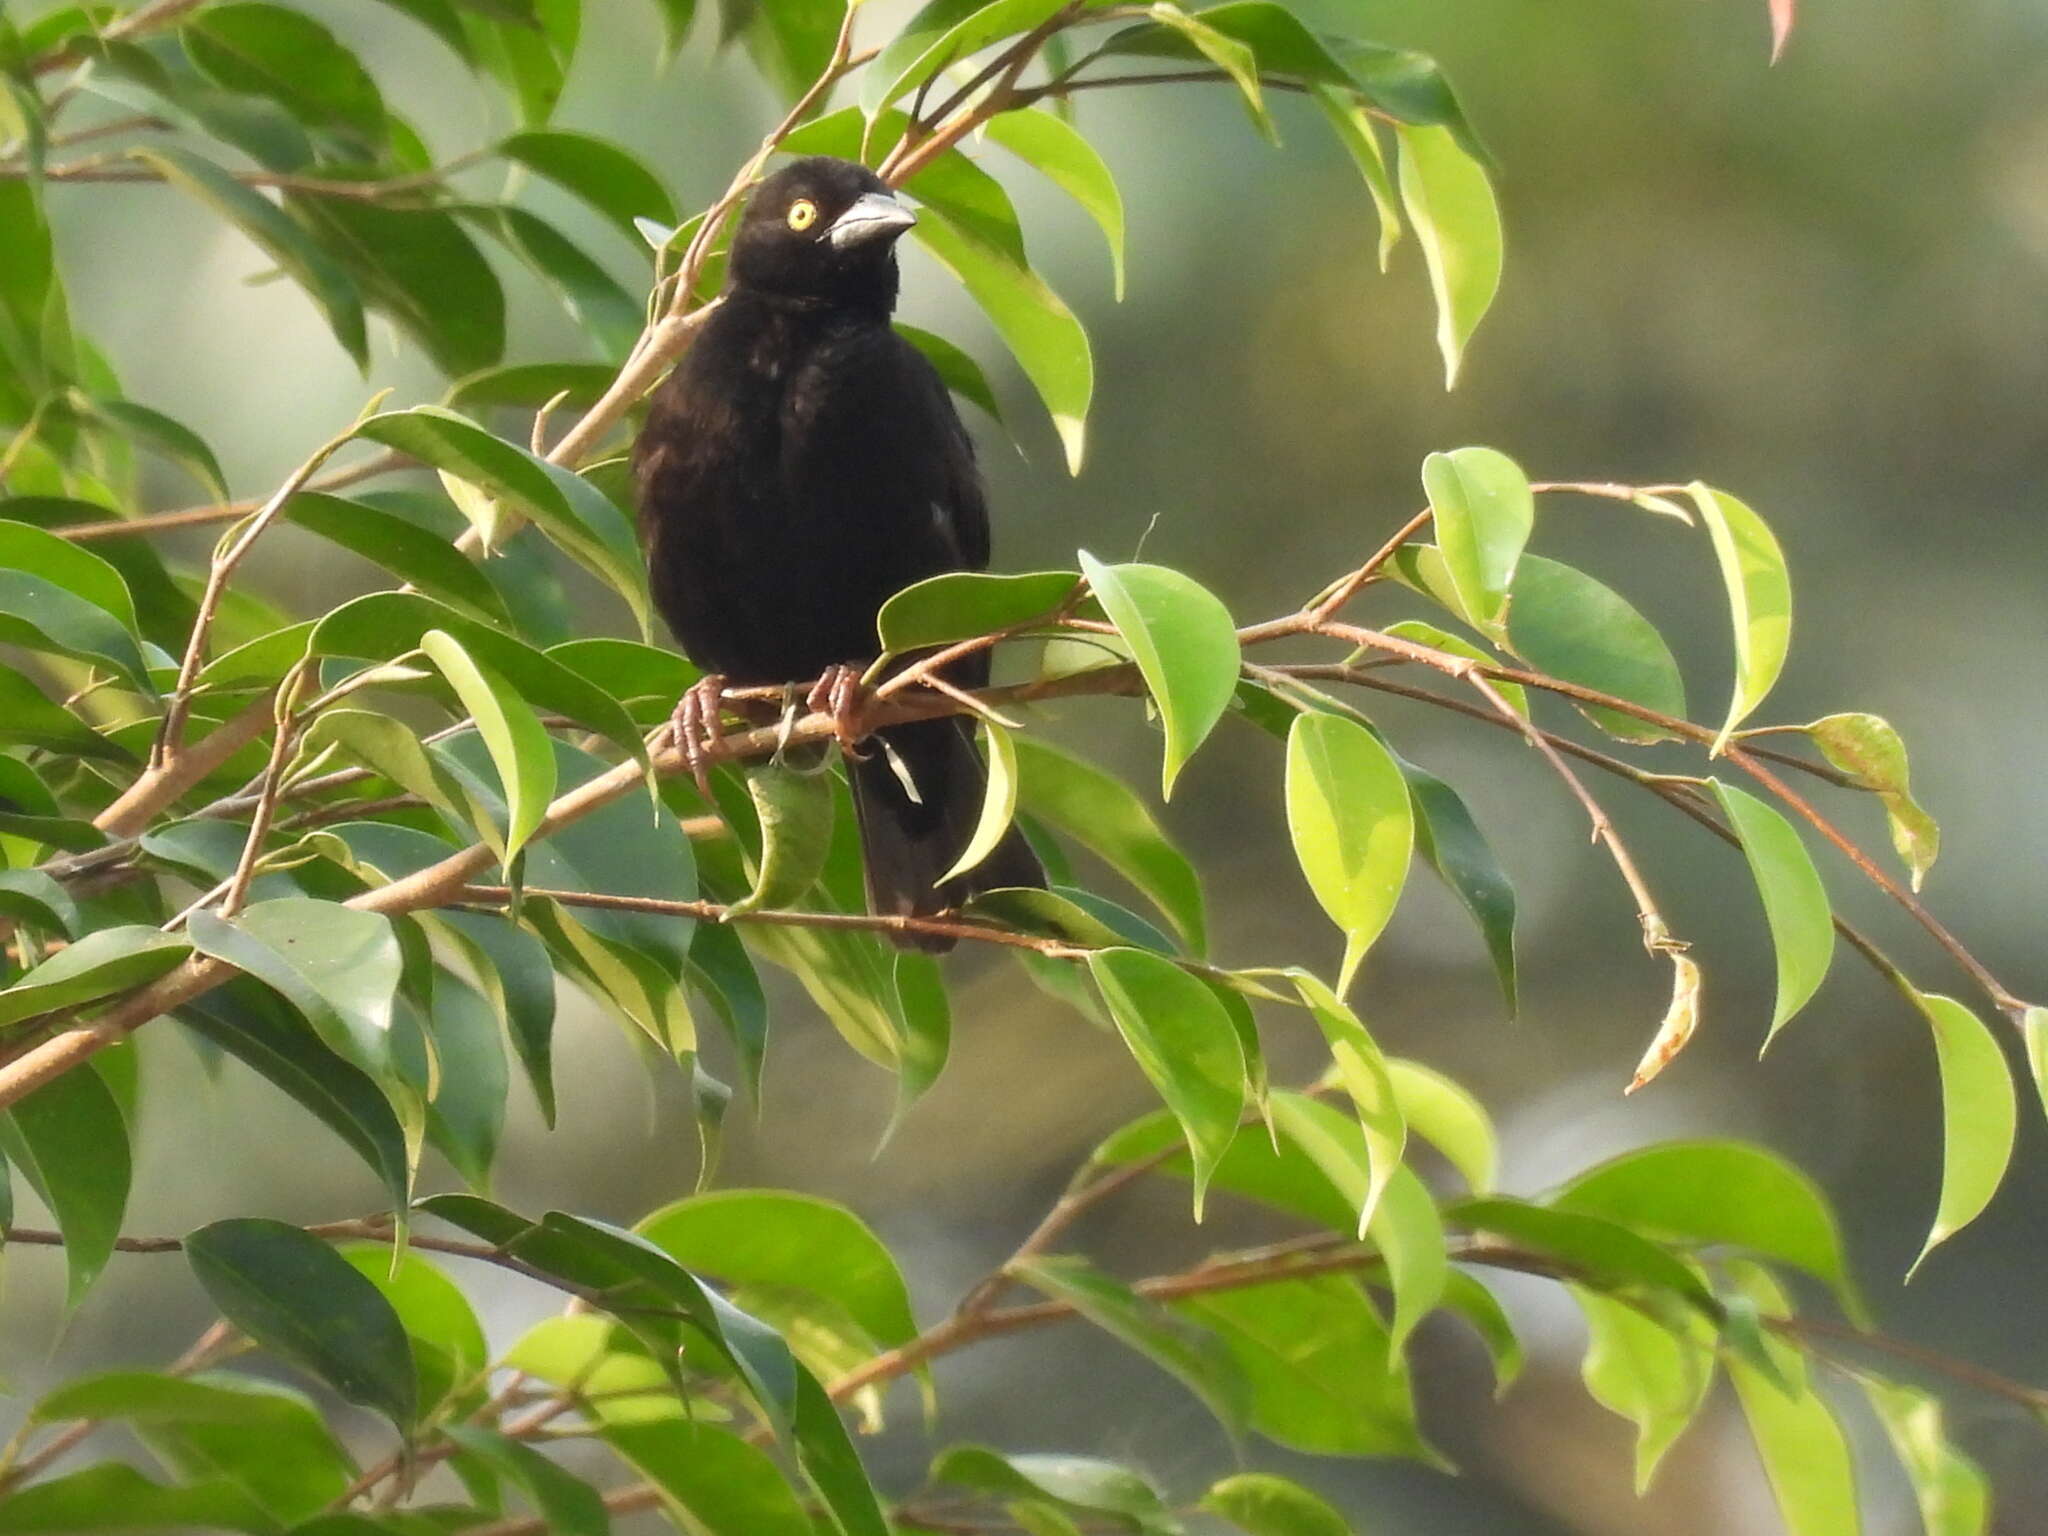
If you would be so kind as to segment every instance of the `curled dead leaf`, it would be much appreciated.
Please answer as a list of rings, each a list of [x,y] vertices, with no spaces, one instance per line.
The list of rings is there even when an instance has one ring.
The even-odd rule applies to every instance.
[[[1673,992],[1666,1014],[1655,1037],[1641,1059],[1626,1093],[1633,1093],[1654,1079],[1686,1045],[1694,1032],[1698,1019],[1701,985],[1701,969],[1687,954],[1673,951],[1670,955],[1674,968]]]

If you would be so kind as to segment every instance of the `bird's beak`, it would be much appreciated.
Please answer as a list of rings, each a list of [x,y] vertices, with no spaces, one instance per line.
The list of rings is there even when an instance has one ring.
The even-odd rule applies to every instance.
[[[892,240],[916,223],[915,215],[891,195],[884,193],[868,193],[861,196],[827,228],[827,238],[835,249],[846,249],[876,241]]]

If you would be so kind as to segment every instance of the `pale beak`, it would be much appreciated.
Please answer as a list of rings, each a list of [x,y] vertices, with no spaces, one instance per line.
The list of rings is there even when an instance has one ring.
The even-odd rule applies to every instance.
[[[827,228],[826,237],[834,248],[842,250],[876,241],[892,240],[916,223],[915,215],[890,194],[870,192],[861,196]]]

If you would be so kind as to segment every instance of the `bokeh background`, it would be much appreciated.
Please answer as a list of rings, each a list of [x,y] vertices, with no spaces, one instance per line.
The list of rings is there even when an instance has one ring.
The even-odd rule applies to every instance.
[[[1100,385],[1086,472],[1070,480],[1026,387],[944,274],[912,257],[904,312],[970,346],[993,370],[1022,450],[978,420],[998,515],[998,565],[1020,570],[1136,551],[1194,572],[1248,619],[1281,610],[1349,564],[1419,505],[1423,454],[1474,441],[1505,449],[1540,479],[1711,480],[1748,498],[1777,528],[1794,569],[1795,655],[1766,714],[1791,722],[1850,707],[1890,717],[1914,751],[1914,786],[1946,834],[1928,900],[2023,995],[2048,996],[2041,918],[2048,891],[2048,536],[2048,7],[2019,0],[1807,0],[1785,61],[1769,69],[1762,0],[1330,0],[1300,10],[1442,58],[1501,167],[1507,277],[1454,395],[1443,392],[1426,285],[1412,242],[1380,277],[1369,201],[1317,118],[1280,101],[1285,150],[1264,147],[1220,88],[1092,94],[1082,120],[1121,178],[1131,217],[1131,291],[1115,306],[1098,236],[1072,208],[988,154],[1018,195],[1036,257],[1094,334]],[[1472,1085],[1501,1124],[1506,1187],[1529,1194],[1616,1150],[1679,1134],[1750,1136],[1796,1159],[1839,1201],[1851,1250],[1887,1329],[2027,1380],[2047,1381],[2048,1140],[2029,1111],[2007,1188],[1983,1219],[1900,1285],[1933,1208],[1939,1169],[1935,1064],[1923,1026],[1851,958],[1761,1064],[1772,972],[1760,910],[1736,859],[1680,818],[1609,795],[1669,912],[1708,970],[1700,1037],[1649,1092],[1619,1094],[1661,1010],[1666,973],[1638,947],[1629,901],[1559,785],[1502,732],[1372,700],[1405,751],[1465,790],[1520,887],[1524,1012],[1505,1021],[1475,936],[1449,900],[1418,877],[1360,994],[1381,1040]],[[781,1184],[848,1201],[897,1249],[927,1317],[1009,1250],[1090,1145],[1153,1101],[1122,1049],[984,956],[956,957],[955,1056],[941,1085],[879,1152],[892,1090],[793,995],[779,1013],[761,1124],[733,1123],[722,1182]],[[1730,1404],[1718,1398],[1640,1502],[1629,1488],[1629,1432],[1579,1388],[1576,1313],[1551,1286],[1502,1286],[1533,1351],[1526,1379],[1497,1405],[1478,1349],[1453,1323],[1424,1329],[1416,1371],[1428,1429],[1464,1474],[1246,1452],[1312,1483],[1372,1533],[1733,1533],[1776,1529],[1763,1479]],[[51,195],[79,324],[110,352],[131,396],[187,420],[215,445],[239,494],[268,487],[371,392],[289,285],[244,286],[265,259],[164,189],[96,186]],[[241,1211],[312,1221],[373,1208],[375,1189],[325,1132],[234,1066],[211,1082],[169,1028],[144,1034],[154,1088],[130,1229],[170,1232]],[[942,1438],[1125,1456],[1187,1493],[1234,1455],[1191,1399],[1145,1364],[1074,1326],[987,1345],[941,1363]],[[563,1024],[561,1128],[549,1135],[522,1101],[501,1163],[500,1198],[630,1218],[689,1189],[697,1158],[680,1082],[649,1071],[617,1029],[575,1007]],[[635,148],[691,203],[713,197],[778,108],[744,63],[698,40],[660,76],[651,6],[587,0],[586,44],[558,119]],[[1338,946],[1287,858],[1276,752],[1263,737],[1226,727],[1190,770],[1164,820],[1206,867],[1222,959],[1333,966]],[[67,1325],[54,1255],[9,1253],[0,1373],[18,1392],[91,1366],[168,1360],[205,1319],[177,1260],[124,1257]],[[1533,544],[1626,590],[1673,641],[1701,715],[1716,711],[1732,668],[1719,582],[1703,535],[1614,504],[1547,499]],[[502,129],[463,76],[388,9],[336,2],[313,8],[364,55],[444,159]],[[1994,1475],[2002,1534],[2048,1531],[2048,1457],[2023,1410],[1952,1388],[1954,1426]],[[1226,1209],[1192,1235],[1178,1187],[1119,1200],[1076,1235],[1114,1268],[1138,1274],[1254,1230]],[[284,529],[247,570],[266,593],[295,608],[329,607],[368,574]],[[1845,912],[1891,944],[1924,986],[1968,993],[1908,922],[1835,860],[1823,864]],[[1127,707],[1077,702],[1048,717],[1057,735],[1147,777],[1155,746]],[[522,274],[511,274],[516,361],[588,355]],[[549,1306],[546,1296],[487,1271],[467,1275],[500,1343]],[[892,1486],[911,1484],[930,1447],[905,1396],[872,1458]],[[1917,1530],[1905,1486],[1878,1453],[1865,1462],[1868,1530]],[[372,381],[410,404],[441,384],[384,333]],[[561,221],[638,283],[637,259],[565,202]],[[1312,1072],[1318,1047],[1275,1030],[1275,1080]],[[1869,845],[1885,846],[1874,805],[1844,813]]]

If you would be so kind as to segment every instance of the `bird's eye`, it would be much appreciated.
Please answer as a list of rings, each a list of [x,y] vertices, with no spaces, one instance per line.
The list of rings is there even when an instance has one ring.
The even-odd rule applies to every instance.
[[[792,204],[787,215],[788,226],[794,231],[801,232],[807,230],[818,220],[818,210],[816,204],[808,199],[800,199]]]

